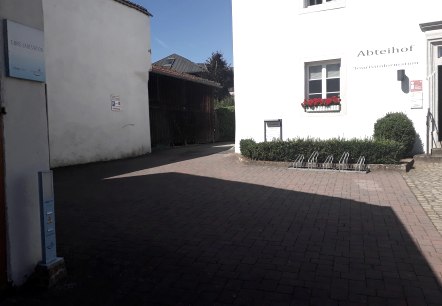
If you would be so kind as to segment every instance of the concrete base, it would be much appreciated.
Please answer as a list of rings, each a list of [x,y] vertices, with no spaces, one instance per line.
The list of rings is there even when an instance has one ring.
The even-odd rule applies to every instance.
[[[64,258],[59,257],[52,262],[47,264],[40,263],[36,268],[31,281],[36,287],[50,288],[54,286],[58,283],[66,278],[67,274],[67,270],[66,270]]]

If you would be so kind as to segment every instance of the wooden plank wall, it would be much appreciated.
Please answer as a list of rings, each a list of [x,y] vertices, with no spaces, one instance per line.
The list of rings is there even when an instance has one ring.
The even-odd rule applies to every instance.
[[[156,74],[151,74],[149,82],[149,96],[150,118],[152,147],[165,146],[171,146],[214,142],[214,104],[212,87],[201,84]]]

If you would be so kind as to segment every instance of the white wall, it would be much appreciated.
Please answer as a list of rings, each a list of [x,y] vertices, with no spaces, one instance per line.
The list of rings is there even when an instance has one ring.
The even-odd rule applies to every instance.
[[[148,99],[148,72],[151,66],[150,53],[150,21],[148,16],[134,9],[110,0],[43,0],[44,14],[48,95],[51,167],[54,167],[140,155],[151,151]],[[119,95],[123,110],[117,112],[111,110],[111,95]]]
[[[309,137],[326,138],[337,137],[354,138],[372,137],[374,122],[388,112],[404,111],[412,120],[421,140],[425,141],[426,126],[425,121],[428,104],[426,76],[426,38],[419,28],[420,23],[440,20],[439,10],[442,6],[438,0],[429,0],[423,5],[418,1],[386,1],[376,0],[340,1],[344,8],[311,12],[302,8],[303,0],[277,0],[273,1],[257,0],[232,0],[233,20],[233,39],[235,78],[236,124],[236,149],[239,153],[239,140],[250,137],[258,141],[264,141],[263,120],[283,119],[283,138]],[[305,62],[341,59],[341,87],[342,109],[340,113],[306,113],[300,105],[305,96]],[[411,109],[410,95],[402,91],[400,82],[395,79],[397,69],[404,69],[410,80],[424,80],[424,101],[422,109]],[[412,51],[404,53],[386,54],[368,57],[358,56],[360,51],[412,46]],[[397,66],[363,69],[357,67],[378,66],[386,64]],[[417,63],[411,66],[403,63]]]
[[[23,80],[5,77],[4,49],[0,47],[0,75],[1,101],[6,110],[7,114],[3,116],[4,132],[5,170],[7,228],[8,278],[16,285],[22,284],[34,269],[41,257],[40,218],[37,171],[49,170],[49,157],[44,83]],[[28,26],[43,30],[42,7],[41,1],[13,0],[0,0],[0,19],[9,19]],[[3,23],[0,23],[0,45],[3,46]]]

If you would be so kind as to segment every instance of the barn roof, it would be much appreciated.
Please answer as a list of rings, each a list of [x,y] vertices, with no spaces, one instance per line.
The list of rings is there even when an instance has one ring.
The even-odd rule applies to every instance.
[[[154,64],[152,66],[152,73],[171,77],[188,81],[205,85],[218,88],[221,88],[221,85],[219,83],[206,79],[195,76],[187,73],[175,71],[175,70]]]
[[[196,73],[202,73],[207,71],[204,65],[194,63],[186,58],[181,56],[177,54],[172,54],[154,63],[154,65],[161,66],[178,72],[191,74]]]
[[[120,3],[137,10],[149,16],[149,17],[153,17],[153,16],[147,9],[140,5],[139,5],[127,0],[113,0]]]

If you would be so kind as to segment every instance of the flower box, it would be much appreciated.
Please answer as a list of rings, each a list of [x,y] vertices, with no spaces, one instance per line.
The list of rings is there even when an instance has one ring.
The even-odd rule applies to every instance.
[[[322,106],[318,106],[311,108],[305,108],[305,112],[310,112],[308,113],[316,112],[314,113],[329,112],[340,112],[341,110],[341,105],[331,105],[327,106],[321,105]]]
[[[320,98],[305,99],[301,105],[304,109],[305,112],[340,112],[341,110],[341,99],[338,97],[334,96],[329,98],[324,99]]]

